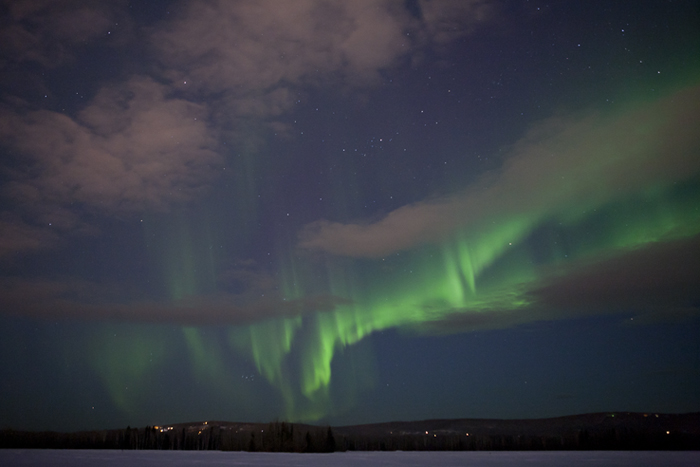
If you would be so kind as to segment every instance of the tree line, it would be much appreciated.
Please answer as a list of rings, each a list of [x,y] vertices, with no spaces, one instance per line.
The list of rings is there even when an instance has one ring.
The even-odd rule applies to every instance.
[[[655,432],[618,427],[602,430],[581,429],[560,436],[535,434],[505,435],[446,432],[407,433],[403,432],[383,433],[363,433],[359,431],[280,422],[274,422],[267,424],[230,424],[180,425],[173,427],[148,427],[66,433],[0,430],[0,448],[99,449],[144,450],[205,450],[313,453],[343,451],[367,451],[472,450],[477,451],[490,450],[700,450],[700,436],[696,433],[688,433],[679,431]]]
[[[167,429],[151,426],[113,430],[85,431],[71,433],[18,431],[9,429],[0,431],[0,448],[53,449],[106,449],[129,450],[211,450],[267,452],[292,452],[307,453],[334,452],[337,448],[332,428],[293,424],[284,422],[274,422],[269,424],[246,425],[242,428],[231,425],[196,425],[171,427]]]

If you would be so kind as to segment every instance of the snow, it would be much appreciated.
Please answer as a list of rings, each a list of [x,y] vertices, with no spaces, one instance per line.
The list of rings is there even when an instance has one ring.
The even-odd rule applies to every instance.
[[[0,450],[0,465],[21,467],[104,466],[108,467],[125,466],[131,467],[160,466],[261,466],[265,467],[284,466],[324,467],[373,466],[436,466],[445,467],[462,466],[466,467],[537,466],[549,467],[558,466],[576,467],[593,465],[651,467],[700,466],[700,452],[634,451],[484,452],[352,452],[324,454],[257,453],[206,451],[122,451],[100,450]]]

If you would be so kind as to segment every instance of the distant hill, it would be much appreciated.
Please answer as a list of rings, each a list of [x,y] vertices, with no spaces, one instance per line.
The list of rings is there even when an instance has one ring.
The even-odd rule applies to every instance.
[[[355,450],[644,450],[700,450],[700,413],[675,414],[615,412],[587,414],[541,419],[506,420],[492,419],[450,419],[394,422],[332,427],[280,422],[266,423],[242,423],[218,421],[206,421],[113,430],[103,430],[66,433],[4,430],[0,432],[0,448],[142,449],[191,450],[233,450],[287,452],[325,452]]]
[[[700,449],[700,413],[680,414],[610,412],[586,414],[540,419],[444,419],[334,427],[334,432],[349,439],[356,438],[373,446],[372,440],[384,439],[388,450],[399,449],[402,442],[407,439],[428,449],[449,444],[448,449],[476,449],[480,450],[527,449],[669,449],[674,445],[679,449]],[[440,438],[445,438],[443,444],[439,442]]]
[[[613,413],[596,413],[539,419],[441,419],[417,421],[380,423],[361,425],[334,427],[335,432],[346,434],[366,434],[381,435],[397,433],[404,434],[420,434],[426,431],[436,434],[467,433],[485,435],[498,435],[515,436],[519,435],[542,436],[556,436],[572,434],[582,430],[588,430],[590,434],[600,433],[613,429],[624,429],[654,433],[679,432],[700,435],[700,413],[677,414],[615,412]]]

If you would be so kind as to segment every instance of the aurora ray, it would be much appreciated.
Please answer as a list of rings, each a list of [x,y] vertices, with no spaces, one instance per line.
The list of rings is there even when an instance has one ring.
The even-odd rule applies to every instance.
[[[279,1],[42,2],[15,0],[0,8],[0,289],[0,425],[14,429],[69,430],[155,425],[205,419],[262,422],[281,420],[336,424],[460,417],[534,418],[603,411],[698,412],[697,338],[700,321],[700,65],[697,2],[536,2],[423,0]]]

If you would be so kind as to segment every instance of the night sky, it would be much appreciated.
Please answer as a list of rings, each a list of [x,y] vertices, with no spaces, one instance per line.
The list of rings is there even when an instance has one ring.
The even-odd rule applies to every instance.
[[[159,1],[1,0],[0,5],[0,428],[70,430],[152,425],[201,420],[265,422],[283,420],[337,425],[432,418],[536,418],[605,411],[700,412],[700,4],[696,1],[321,0]]]

